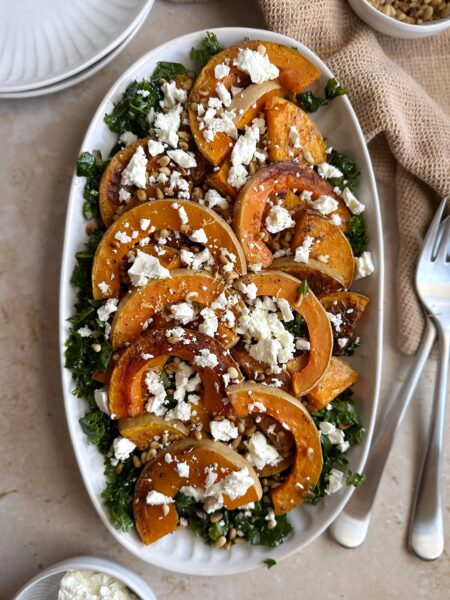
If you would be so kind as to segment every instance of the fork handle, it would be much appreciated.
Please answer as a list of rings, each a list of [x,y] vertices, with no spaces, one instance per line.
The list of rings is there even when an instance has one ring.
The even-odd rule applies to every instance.
[[[430,427],[427,446],[424,454],[412,509],[409,532],[409,544],[411,549],[421,558],[425,560],[434,560],[440,557],[444,549],[444,537],[441,496],[442,492],[441,478],[442,474],[445,411],[447,396],[448,374],[450,355],[450,333],[444,331],[440,324],[436,323],[439,336],[439,354]]]
[[[354,491],[345,508],[331,526],[331,531],[337,542],[346,547],[353,548],[362,544],[366,537],[370,521],[371,512],[376,496],[381,478],[395,438],[396,433],[406,412],[436,337],[436,329],[431,320],[427,318],[425,331],[419,348],[410,367],[409,371],[393,403],[377,428],[377,432],[374,437],[364,471],[366,477],[364,483]]]

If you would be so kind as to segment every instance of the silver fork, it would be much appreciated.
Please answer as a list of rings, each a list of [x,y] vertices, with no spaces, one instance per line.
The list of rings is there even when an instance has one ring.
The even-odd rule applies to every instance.
[[[371,512],[385,466],[397,432],[408,407],[436,337],[436,329],[431,319],[427,316],[426,329],[420,346],[406,378],[395,400],[377,428],[364,471],[367,479],[362,486],[355,490],[345,508],[331,526],[331,531],[337,542],[346,547],[353,548],[362,544],[366,538],[370,522]],[[436,234],[435,225],[441,235],[443,230],[441,220],[445,204],[443,200],[434,218],[426,237],[417,268],[419,271],[422,260],[428,264],[429,258],[424,250],[428,241],[431,237],[434,245]]]
[[[450,216],[440,223],[446,204],[446,198],[441,204],[426,237],[416,275],[416,288],[423,305],[436,325],[439,341],[439,355],[428,441],[422,464],[412,509],[409,532],[409,546],[423,560],[434,560],[440,557],[444,549],[444,536],[442,512],[442,478],[444,431],[450,354],[450,263],[448,259],[450,240]]]

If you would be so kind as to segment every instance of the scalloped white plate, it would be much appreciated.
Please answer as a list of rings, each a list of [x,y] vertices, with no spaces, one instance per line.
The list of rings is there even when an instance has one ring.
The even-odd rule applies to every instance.
[[[54,0],[20,0],[16,2],[6,1],[1,2],[2,16],[0,23],[0,93],[21,92],[52,84],[72,76],[86,69],[111,52],[127,38],[148,13],[155,0],[72,0],[68,1]]]
[[[86,403],[72,395],[73,383],[70,371],[62,369],[62,377],[67,421],[78,464],[88,492],[99,515],[116,540],[143,561],[171,570],[196,575],[222,575],[247,571],[259,567],[267,556],[278,560],[304,548],[326,529],[344,507],[352,492],[352,488],[345,488],[316,506],[302,506],[289,513],[289,518],[295,530],[280,547],[272,549],[243,545],[234,546],[230,552],[216,550],[206,545],[186,530],[179,530],[150,546],[143,546],[134,530],[124,534],[113,528],[101,500],[101,493],[104,483],[102,458],[95,447],[88,444],[77,420],[86,412]],[[381,220],[375,180],[363,135],[349,100],[345,96],[337,99],[313,116],[330,144],[357,159],[362,173],[359,184],[359,197],[366,206],[365,214],[371,241],[370,246],[377,270],[371,277],[358,281],[357,289],[371,298],[359,331],[364,342],[352,362],[362,375],[355,389],[360,399],[359,408],[366,434],[361,445],[349,452],[350,468],[355,471],[361,471],[365,463],[376,415],[381,367],[383,306],[383,254]],[[103,122],[103,114],[109,111],[131,81],[149,75],[158,61],[165,60],[181,62],[189,66],[189,50],[203,39],[205,32],[201,31],[175,39],[149,52],[128,69],[111,88],[95,114],[82,145],[81,151],[100,149],[106,156],[115,142],[115,137]],[[60,347],[62,364],[64,360],[64,344],[69,331],[67,320],[73,312],[75,293],[69,282],[74,265],[74,253],[81,249],[86,239],[85,224],[82,214],[84,180],[73,176],[67,215],[60,292]],[[214,29],[222,46],[227,47],[237,43],[246,37],[276,42],[297,48],[322,71],[321,79],[314,87],[316,92],[321,91],[332,73],[316,55],[293,39],[269,31],[246,28]]]

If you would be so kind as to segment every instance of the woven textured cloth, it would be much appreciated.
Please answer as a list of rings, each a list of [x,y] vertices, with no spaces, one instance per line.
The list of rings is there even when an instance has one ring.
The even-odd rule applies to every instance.
[[[393,219],[396,211],[399,234],[399,251],[397,273],[398,346],[404,352],[410,354],[416,351],[423,330],[424,318],[414,291],[413,280],[416,262],[424,234],[440,197],[450,193],[450,31],[423,40],[399,40],[377,34],[355,15],[345,0],[259,0],[268,28],[295,38],[309,47],[323,59],[347,90],[364,132],[378,180],[395,186],[396,196],[392,212],[383,214],[383,220]]]

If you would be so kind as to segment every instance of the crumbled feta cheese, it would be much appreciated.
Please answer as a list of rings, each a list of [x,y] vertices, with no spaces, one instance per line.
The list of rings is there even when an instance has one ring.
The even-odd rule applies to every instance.
[[[198,328],[199,332],[209,336],[213,338],[218,329],[218,318],[214,311],[210,307],[206,307],[201,310],[200,315],[203,319],[203,321]]]
[[[178,88],[175,81],[171,81],[169,82],[165,82],[160,88],[164,96],[164,98],[161,104],[163,108],[171,108],[175,107],[178,103],[183,104],[187,101],[187,91],[181,88]]]
[[[213,438],[216,441],[228,442],[232,439],[236,439],[239,435],[237,427],[228,419],[225,419],[221,421],[210,421],[210,431]]]
[[[262,413],[266,412],[266,408],[264,404],[262,402],[258,401],[255,401],[247,405],[250,412],[254,411],[254,410],[259,412]]]
[[[119,143],[123,143],[127,146],[128,146],[137,141],[138,137],[136,135],[129,131],[124,131],[119,138]]]
[[[327,477],[327,485],[324,492],[328,495],[335,493],[340,490],[343,486],[343,477],[344,473],[334,468],[333,467]]]
[[[191,322],[195,317],[195,312],[193,307],[191,303],[187,302],[180,302],[182,303],[172,305],[170,308],[171,315],[175,320],[180,321],[183,326]]]
[[[146,500],[146,504],[154,506],[160,506],[170,504],[174,502],[173,498],[167,496],[155,490],[151,490],[147,495]]]
[[[238,471],[233,471],[221,481],[223,493],[233,500],[238,498],[244,496],[249,488],[254,485],[254,479],[251,477],[247,468],[244,468]]]
[[[318,172],[321,177],[327,179],[342,177],[343,173],[337,168],[326,162],[317,165]]]
[[[333,212],[338,208],[339,204],[337,200],[331,196],[327,195],[322,195],[316,200],[311,200],[307,201],[308,205],[312,208],[317,211],[321,214],[325,216]]]
[[[295,222],[290,215],[288,210],[281,206],[275,205],[270,209],[265,221],[266,228],[269,233],[275,234],[289,228],[292,228],[295,224]]]
[[[342,192],[342,197],[348,209],[355,215],[359,215],[365,210],[365,206],[357,200],[357,199],[347,186]]]
[[[345,348],[349,340],[349,338],[347,337],[337,338],[337,343],[340,348],[343,349]]]
[[[128,270],[128,274],[130,278],[131,282],[134,286],[144,286],[152,279],[161,279],[171,277],[169,270],[162,266],[157,258],[145,253],[140,250],[137,250],[137,255],[132,265]]]
[[[230,185],[236,189],[241,188],[246,182],[248,178],[248,172],[244,165],[231,166],[228,174],[227,181]]]
[[[120,231],[117,231],[114,236],[114,240],[115,239],[121,243],[125,244],[130,242],[133,240],[132,239],[129,235],[124,232]]]
[[[110,416],[109,404],[108,391],[106,387],[102,387],[94,390],[94,399],[96,404],[100,411]]]
[[[183,168],[188,169],[193,168],[197,166],[197,162],[194,155],[185,151],[180,149],[172,150],[167,152],[167,155],[176,163]]]
[[[188,223],[189,221],[186,210],[185,210],[184,206],[179,206],[179,204],[175,203],[174,202],[171,206],[176,209],[177,209],[181,224],[184,225]]]
[[[224,63],[223,62],[218,64],[217,64],[214,69],[214,74],[215,78],[219,80],[222,79],[228,75],[230,71],[230,67]]]
[[[226,88],[223,83],[219,82],[216,86],[216,91],[220,100],[226,108],[230,105],[232,100],[230,92]]]
[[[257,295],[258,289],[255,283],[253,282],[246,284],[243,282],[239,282],[238,289],[246,296],[247,300],[252,301],[256,299]]]
[[[110,290],[110,286],[104,281],[98,283],[98,287],[101,293],[103,294],[107,294]]]
[[[77,332],[79,336],[85,338],[91,336],[93,332],[92,331],[88,326],[83,326],[78,329]]]
[[[217,356],[207,349],[200,349],[200,355],[197,355],[194,359],[194,364],[204,368],[213,368],[218,365],[218,361]]]
[[[359,279],[367,276],[373,273],[375,269],[372,257],[371,252],[365,250],[360,257],[355,258],[356,268],[355,279]]]
[[[345,440],[345,434],[343,430],[337,427],[333,424],[326,421],[322,421],[319,425],[320,432],[328,437],[331,444],[336,445],[343,443]]]
[[[247,449],[248,451],[245,456],[249,463],[254,466],[258,470],[262,470],[266,465],[275,466],[283,459],[276,449],[276,448],[269,443],[264,435],[257,430],[249,439],[247,443]]]
[[[342,324],[343,322],[342,315],[339,313],[335,314],[330,312],[326,313],[330,322],[334,328],[336,332],[339,332]]]
[[[188,478],[190,473],[190,468],[188,463],[186,462],[179,462],[176,468],[178,473],[180,477],[184,478]]]
[[[205,140],[212,141],[217,133],[222,132],[228,135],[234,139],[237,139],[237,129],[234,120],[236,116],[236,112],[235,109],[229,110],[224,110],[218,117],[216,109],[210,106],[202,116],[199,116],[199,127],[203,132]],[[220,104],[221,105],[220,99],[217,99]]]
[[[206,244],[208,242],[208,238],[203,228],[197,230],[196,231],[195,229],[189,237],[190,240],[196,243]]]
[[[204,269],[214,264],[214,260],[208,248],[204,248],[204,250],[198,253],[196,253],[186,250],[182,249],[180,253],[180,258],[182,263],[193,270]]]
[[[246,127],[244,135],[240,135],[233,148],[231,156],[231,162],[233,166],[242,165],[248,165],[251,161],[255,152],[257,143],[260,137],[259,128],[254,125],[251,127]]]
[[[179,137],[177,133],[180,127],[182,107],[181,105],[177,105],[167,112],[168,113],[158,112],[155,117],[154,125],[159,142],[164,142],[170,145],[171,147],[176,148],[178,144]]]
[[[151,139],[148,142],[148,146],[149,154],[153,157],[154,157],[165,152],[165,148],[164,144],[158,141]]]
[[[228,201],[223,197],[214,189],[211,189],[206,192],[205,196],[205,200],[207,204],[208,208],[212,209],[216,207],[216,206],[224,210],[228,209]]]
[[[290,307],[289,303],[286,299],[282,298],[277,298],[277,302],[283,321],[288,322],[294,320],[294,316]]]
[[[164,459],[167,464],[171,464],[173,462],[173,458],[171,454],[167,452],[164,457]]]
[[[147,164],[147,158],[143,149],[142,146],[138,146],[126,167],[122,173],[121,184],[124,186],[129,185],[133,185],[144,190],[147,183],[147,174],[146,170]]]
[[[337,214],[332,214],[331,217],[331,221],[335,226],[339,227],[342,223],[342,218]]]
[[[150,219],[142,218],[144,219],[140,219],[140,227],[142,231],[146,231],[149,228],[150,224]]]
[[[146,373],[144,381],[149,395],[148,401],[146,405],[146,411],[154,414],[158,416],[163,416],[166,411],[164,404],[166,397],[166,392],[163,384],[157,371],[150,369]]]
[[[302,351],[310,351],[311,347],[310,343],[307,339],[303,338],[298,338],[295,343],[296,349]]]
[[[269,61],[268,56],[252,50],[248,48],[240,48],[237,56],[233,62],[233,65],[236,66],[241,70],[249,74],[252,82],[259,84],[269,80],[276,79],[279,75],[279,69]]]
[[[120,187],[119,194],[119,201],[126,204],[128,203],[131,197],[131,193],[126,190],[127,189],[121,188]]]
[[[106,301],[106,303],[99,307],[97,311],[97,315],[100,321],[104,322],[108,321],[110,315],[117,311],[118,299],[114,298],[111,298]]]
[[[301,148],[300,139],[300,135],[298,130],[296,126],[292,125],[290,128],[289,133],[289,140],[293,147],[296,148]]]
[[[130,455],[134,450],[136,446],[132,441],[126,438],[122,437],[116,437],[113,442],[113,446],[114,458],[119,461],[125,461]]]
[[[295,262],[304,263],[308,263],[310,253],[314,240],[314,238],[310,236],[305,236],[304,240],[301,246],[298,246],[295,251],[294,260]]]

